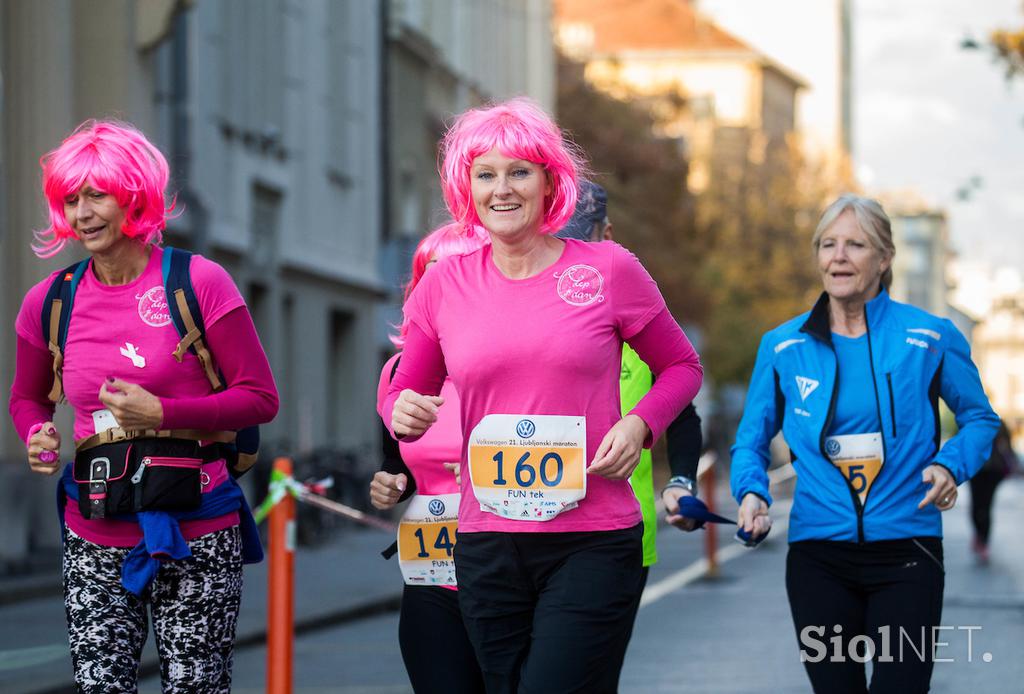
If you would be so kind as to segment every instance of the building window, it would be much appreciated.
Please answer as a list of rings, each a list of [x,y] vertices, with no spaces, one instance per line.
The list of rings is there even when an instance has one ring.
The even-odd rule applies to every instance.
[[[333,444],[339,448],[344,448],[358,440],[351,396],[355,389],[354,374],[351,365],[359,361],[352,343],[354,318],[350,312],[336,310],[331,312],[328,338],[329,344],[327,372],[324,384],[326,388],[327,418],[326,426]]]
[[[257,182],[252,189],[252,200],[248,264],[260,271],[264,272],[273,270],[277,252],[281,219],[282,194],[278,191]]]
[[[225,130],[249,145],[264,151],[282,152],[284,147],[286,87],[284,59],[286,55],[287,26],[284,0],[222,0],[218,5],[221,11],[223,67],[221,98],[221,114]]]
[[[326,35],[329,64],[326,93],[330,126],[327,131],[328,179],[344,189],[353,186],[357,163],[367,157],[365,130],[360,130],[361,100],[371,91],[367,81],[376,79],[376,75],[369,74],[370,67],[367,63],[367,52],[360,32],[366,33],[366,26],[359,15],[362,8],[351,2],[329,2],[327,10],[328,14]]]

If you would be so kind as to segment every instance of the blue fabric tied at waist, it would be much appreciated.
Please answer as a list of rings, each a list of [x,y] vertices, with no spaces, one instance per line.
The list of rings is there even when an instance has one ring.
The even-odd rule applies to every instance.
[[[201,504],[196,510],[179,512],[149,511],[114,516],[115,520],[139,522],[144,539],[127,554],[122,567],[122,585],[133,594],[141,596],[156,576],[162,561],[184,559],[192,555],[178,522],[214,518],[236,511],[239,513],[243,564],[259,563],[264,556],[256,524],[242,490],[234,479],[230,477],[214,489],[202,494]],[[67,464],[57,487],[58,515],[63,529],[66,499],[70,498],[77,502],[79,497],[78,485],[73,479],[72,464]]]

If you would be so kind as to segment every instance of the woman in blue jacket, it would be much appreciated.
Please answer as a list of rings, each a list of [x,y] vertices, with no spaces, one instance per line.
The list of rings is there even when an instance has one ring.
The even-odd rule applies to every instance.
[[[781,430],[789,446],[798,478],[791,512],[786,583],[802,657],[814,690],[832,694],[868,692],[864,661],[874,659],[870,692],[927,692],[931,676],[934,627],[940,624],[944,580],[941,513],[956,504],[957,486],[971,478],[987,457],[999,422],[986,399],[965,338],[951,322],[889,298],[894,248],[889,219],[876,201],[845,194],[827,208],[814,234],[813,243],[824,291],[814,307],[763,336],[732,455],[731,489],[740,506],[737,522],[757,538],[770,528],[768,476],[769,442]],[[955,413],[959,432],[940,448],[939,398]]]

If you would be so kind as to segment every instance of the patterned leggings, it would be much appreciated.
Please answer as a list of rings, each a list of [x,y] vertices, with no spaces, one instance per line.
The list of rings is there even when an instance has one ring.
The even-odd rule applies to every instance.
[[[151,611],[159,656],[163,693],[230,693],[233,646],[242,586],[241,538],[237,526],[194,539],[188,543],[193,556],[185,560],[164,562],[151,586],[141,598],[130,593],[121,585],[121,567],[128,548],[107,547],[90,543],[68,529],[64,547],[63,576],[66,614],[76,683],[78,692],[102,694],[137,693],[138,669]]]

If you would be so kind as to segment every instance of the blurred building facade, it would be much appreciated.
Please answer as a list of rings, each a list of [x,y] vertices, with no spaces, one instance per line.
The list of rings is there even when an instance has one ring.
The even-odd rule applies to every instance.
[[[949,303],[950,287],[947,278],[947,267],[951,258],[946,214],[942,211],[927,207],[895,206],[886,205],[886,209],[890,217],[896,254],[893,263],[893,281],[890,292],[894,299],[914,305],[936,315],[948,317],[951,313]]]
[[[381,272],[391,289],[384,320],[379,323],[378,343],[385,353],[393,349],[386,336],[400,321],[400,285],[407,280],[412,250],[426,232],[447,221],[437,174],[437,145],[452,115],[492,100],[524,95],[531,97],[552,114],[555,106],[555,56],[551,33],[551,0],[390,0],[387,39],[387,114],[390,142],[387,164],[390,196],[384,230]]]
[[[394,291],[409,266],[408,252],[441,210],[435,159],[436,142],[451,113],[499,95],[529,94],[551,109],[555,86],[549,0],[99,0],[37,0],[0,4],[0,202],[0,269],[4,276],[0,310],[0,371],[6,389],[14,377],[14,319],[27,288],[76,258],[72,249],[44,262],[30,251],[31,230],[45,225],[38,159],[87,117],[115,117],[135,123],[168,155],[180,214],[169,226],[166,242],[196,250],[224,265],[235,279],[250,308],[275,374],[283,405],[275,422],[263,428],[264,452],[302,453],[318,447],[352,451],[368,474],[379,460],[379,423],[373,403],[387,323],[394,322]],[[24,567],[32,553],[58,545],[51,480],[28,473],[23,448],[6,416],[0,436],[0,571]],[[57,418],[63,432],[71,431],[66,413]]]
[[[1014,293],[996,299],[986,317],[974,330],[973,353],[994,410],[1006,421],[1018,450],[1020,449],[1024,434],[1024,293]]]
[[[555,0],[556,43],[567,55],[585,64],[586,79],[597,88],[616,97],[645,103],[657,120],[661,135],[683,139],[690,164],[688,186],[695,194],[705,191],[716,171],[729,172],[743,167],[746,161],[761,162],[775,150],[785,148],[796,130],[797,95],[805,86],[803,80],[771,58],[720,27],[697,11],[689,0],[636,0],[628,4],[615,0]]]
[[[797,123],[803,150],[837,186],[836,192],[848,190],[853,179],[851,155],[854,147],[852,110],[853,83],[852,56],[854,30],[851,0],[693,0],[697,8],[723,28],[777,59],[800,75],[807,82],[807,89],[801,92],[797,110]]]

